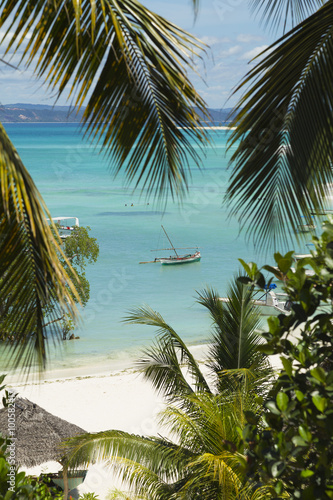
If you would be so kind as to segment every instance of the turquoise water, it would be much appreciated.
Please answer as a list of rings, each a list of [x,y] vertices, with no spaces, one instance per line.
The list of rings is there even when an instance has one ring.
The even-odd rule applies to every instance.
[[[227,210],[222,204],[229,176],[227,169],[228,157],[232,153],[226,151],[227,131],[212,132],[215,146],[207,149],[202,172],[193,166],[189,192],[182,205],[169,200],[164,212],[154,199],[147,200],[137,192],[133,194],[131,188],[126,188],[121,175],[115,179],[111,176],[108,162],[94,147],[83,140],[75,124],[7,124],[6,129],[47,204],[52,216],[78,216],[81,225],[92,227],[91,235],[97,238],[100,246],[100,255],[97,263],[87,268],[87,276],[91,285],[91,297],[75,333],[81,340],[64,342],[61,350],[51,350],[52,368],[75,367],[106,362],[111,365],[120,359],[132,359],[142,347],[151,344],[155,333],[153,328],[124,324],[123,319],[130,308],[146,304],[161,314],[188,343],[205,343],[210,333],[209,320],[204,308],[196,303],[196,291],[209,285],[217,289],[221,295],[225,294],[229,281],[239,267],[237,258],[260,262],[261,258],[238,232],[236,220],[227,220]],[[151,253],[151,249],[170,247],[162,236],[161,224],[163,224],[176,247],[199,246],[202,254],[201,262],[180,266],[163,266],[159,264],[139,264],[139,262],[152,260],[162,252]]]

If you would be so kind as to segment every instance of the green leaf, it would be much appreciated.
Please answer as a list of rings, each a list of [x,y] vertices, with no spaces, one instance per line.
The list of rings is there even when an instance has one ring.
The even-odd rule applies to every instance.
[[[312,401],[318,410],[323,413],[327,407],[328,406],[328,402],[326,398],[323,397],[318,394],[317,394],[313,396],[312,397]]]
[[[286,259],[284,258],[279,260],[278,265],[279,269],[285,274],[288,272],[292,264],[292,260],[290,259]]]
[[[246,263],[243,259],[239,258],[238,260],[242,265],[244,269],[248,275],[252,280],[254,280],[258,269],[256,264],[252,262]]]
[[[258,351],[265,354],[270,355],[274,354],[274,348],[267,344],[263,345],[258,346]]]
[[[273,413],[273,414],[280,415],[280,412],[277,407],[274,401],[269,401],[265,403],[265,407]]]
[[[298,429],[299,431],[300,436],[305,440],[303,441],[309,442],[312,440],[312,436],[307,427],[305,426],[300,425]]]
[[[292,376],[292,361],[289,359],[284,357],[280,357],[282,363],[285,370],[287,374],[291,379]]]
[[[326,381],[326,373],[324,369],[320,367],[316,367],[310,371],[311,375],[319,381],[324,384]]]
[[[297,398],[300,402],[304,399],[305,395],[304,397],[303,391],[302,393],[300,390],[295,390],[295,394]]]
[[[285,463],[282,461],[278,461],[274,463],[271,469],[272,476],[274,477],[278,477],[282,473],[285,468]]]
[[[298,436],[293,436],[292,439],[293,444],[296,446],[305,447],[309,445],[304,441],[304,439],[302,437]]]
[[[280,410],[284,412],[287,409],[289,401],[289,398],[287,394],[283,392],[279,392],[276,397],[276,399],[277,405]]]
[[[283,482],[281,481],[277,481],[277,483],[276,483],[274,488],[276,493],[279,495],[282,493],[283,489]]]
[[[302,470],[301,475],[301,477],[306,478],[308,478],[314,475],[314,472],[312,470],[306,469],[307,470]]]

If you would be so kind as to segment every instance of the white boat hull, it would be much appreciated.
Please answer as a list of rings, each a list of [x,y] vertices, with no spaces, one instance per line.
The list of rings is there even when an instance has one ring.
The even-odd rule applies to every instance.
[[[161,264],[166,265],[177,265],[191,263],[200,261],[201,257],[201,256],[200,252],[195,252],[197,253],[189,255],[176,257],[162,258],[158,259]]]
[[[291,304],[285,301],[279,301],[277,296],[274,292],[270,291],[265,293],[265,299],[258,299],[260,300],[253,299],[252,301],[253,305],[257,307],[259,311],[262,316],[276,316],[282,314],[289,315],[291,311],[290,312],[290,308]],[[229,303],[229,298],[222,297],[224,298],[219,298],[219,300],[225,303]]]

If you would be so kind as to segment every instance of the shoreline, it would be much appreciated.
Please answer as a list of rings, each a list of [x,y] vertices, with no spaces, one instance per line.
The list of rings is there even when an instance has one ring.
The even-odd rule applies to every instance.
[[[17,370],[12,372],[7,372],[5,382],[8,385],[14,385],[21,386],[59,380],[64,380],[82,378],[89,378],[102,376],[111,376],[115,374],[133,370],[136,370],[136,363],[144,353],[143,349],[128,351],[120,350],[119,355],[111,358],[99,354],[94,356],[90,355],[86,358],[84,357],[80,358],[81,364],[78,366],[63,366],[58,358],[54,364],[50,363],[40,377],[38,370],[34,368],[30,373],[28,379],[24,376],[24,371]],[[187,346],[200,362],[208,356],[206,355],[209,343],[187,343]],[[61,361],[65,364],[65,358]]]
[[[137,435],[148,436],[162,435],[166,437],[170,437],[168,430],[159,424],[159,414],[164,409],[166,404],[162,395],[157,393],[149,382],[145,380],[133,364],[129,363],[116,370],[110,368],[101,373],[103,366],[98,365],[88,374],[80,376],[74,367],[71,372],[63,373],[61,377],[55,378],[55,372],[46,372],[45,377],[41,380],[34,379],[15,383],[5,379],[7,385],[18,392],[19,397],[26,398],[52,414],[60,418],[76,425],[88,432],[95,432],[111,430],[118,430]],[[102,500],[109,500],[109,491],[115,487],[121,489],[119,482],[112,471],[102,461],[88,467],[88,472],[85,480],[76,490],[77,494],[93,492]],[[205,376],[210,380],[209,375],[210,371],[206,364],[208,360],[209,344],[202,344],[189,347],[191,352],[199,364]],[[61,469],[60,464],[53,460],[32,468],[19,467],[30,475],[39,475],[43,473],[54,473]],[[271,363],[277,368],[277,358]]]
[[[81,376],[73,372],[69,377],[62,373],[62,378],[47,378],[55,373],[49,372],[42,381],[31,380],[15,383],[5,379],[6,386],[18,391],[18,397],[26,398],[44,409],[48,412],[60,418],[76,425],[88,432],[106,431],[111,429],[124,431],[131,434],[149,436],[161,434],[167,437],[167,431],[159,425],[158,415],[165,406],[163,396],[157,393],[149,382],[144,379],[137,369],[128,365],[121,370],[109,370],[103,373],[96,373],[100,367],[96,366],[96,370],[85,376]],[[88,473],[83,483],[71,493],[75,499],[74,491],[81,494],[90,492],[94,492],[100,500],[108,500],[110,489],[122,487],[113,473],[101,461],[88,467]],[[53,460],[31,468],[19,467],[30,475],[39,475],[43,473],[54,473],[61,469],[61,465]],[[192,346],[191,351],[200,364],[207,360],[207,345]]]
[[[75,122],[45,122],[40,121],[32,122],[27,122],[24,121],[20,122],[2,122],[2,124],[30,124],[34,125],[39,124],[73,124],[81,126],[86,125],[79,122],[81,121]],[[198,129],[213,130],[235,130],[236,128],[237,127],[221,126],[199,126]]]

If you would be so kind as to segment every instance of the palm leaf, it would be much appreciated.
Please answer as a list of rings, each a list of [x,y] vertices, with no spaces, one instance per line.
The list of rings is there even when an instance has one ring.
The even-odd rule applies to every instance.
[[[49,215],[37,189],[15,150],[2,126],[0,124],[0,174],[1,178],[0,225],[0,283],[1,309],[0,338],[8,348],[7,363],[29,367],[37,362],[41,370],[45,366],[47,355],[47,342],[49,338],[60,339],[60,328],[54,320],[66,313],[73,318],[77,315],[71,292],[76,299],[78,295],[61,265],[58,257],[62,252],[45,219]],[[44,317],[46,308],[51,311],[48,317]]]
[[[200,159],[193,141],[200,146],[207,141],[207,134],[197,127],[199,118],[194,106],[207,116],[204,102],[194,89],[187,77],[186,68],[192,68],[191,59],[203,51],[204,45],[191,35],[144,7],[135,0],[100,0],[96,2],[85,0],[74,2],[39,0],[4,0],[1,5],[1,26],[7,27],[7,34],[10,38],[6,51],[17,52],[26,40],[25,35],[29,33],[30,38],[23,50],[22,61],[28,66],[32,65],[37,77],[46,81],[50,89],[59,96],[64,94],[71,98],[78,110],[87,101],[83,121],[87,126],[84,132],[101,144],[105,153],[110,156],[110,165],[115,174],[124,167],[128,182],[146,189],[147,196],[151,194],[181,196],[186,188],[190,161],[200,166]]]
[[[227,439],[231,441],[237,437],[236,426],[234,420],[231,416],[232,403],[225,404],[220,395],[214,395],[207,393],[197,393],[185,397],[187,401],[185,410],[177,406],[171,405],[167,406],[161,413],[161,423],[171,434],[175,436],[177,442],[181,443],[183,447],[190,450],[196,455],[208,452],[210,453],[219,454],[225,450],[223,442]]]
[[[246,226],[247,234],[255,239],[257,246],[268,244],[276,248],[293,240],[298,225],[304,222],[303,215],[310,221],[310,209],[323,210],[325,203],[326,185],[332,181],[332,171],[331,166],[333,130],[331,112],[333,97],[333,66],[330,62],[333,49],[333,1],[328,1],[322,8],[267,49],[265,58],[246,75],[238,90],[250,85],[237,107],[238,115],[233,124],[238,127],[231,136],[230,145],[238,144],[231,161],[234,165],[230,184],[227,193],[227,200],[231,205],[231,214],[237,214],[242,227]]]
[[[285,33],[287,24],[291,24],[294,26],[302,21],[322,6],[322,2],[318,0],[251,0],[250,3],[251,10],[256,14],[261,12],[261,21],[266,25],[271,25],[273,29],[277,29],[281,24]]]
[[[231,498],[237,498],[243,483],[243,479],[239,469],[239,462],[236,455],[225,451],[219,455],[207,453],[203,454],[188,465],[191,471],[191,475],[183,489],[181,498],[188,498],[192,495],[200,492],[200,497],[204,500],[209,500],[213,498],[219,500],[227,500]]]
[[[210,366],[217,373],[226,370],[245,368],[251,367],[254,361],[258,356],[257,351],[257,347],[263,340],[257,332],[260,320],[260,316],[257,310],[253,307],[252,300],[252,294],[249,288],[245,286],[236,278],[229,287],[227,294],[229,300],[226,304],[219,300],[218,293],[209,288],[198,293],[199,297],[198,302],[208,309],[212,318],[214,327],[214,332],[210,349],[210,357],[213,361]]]
[[[195,359],[186,345],[172,327],[166,323],[161,315],[150,308],[150,307],[147,306],[133,310],[124,321],[134,324],[138,324],[154,326],[157,330],[158,335],[157,340],[151,348],[144,351],[144,356],[136,364],[146,379],[150,381],[156,390],[163,393],[169,402],[178,399],[182,400],[184,394],[192,393],[195,390],[204,390],[210,392],[209,386],[204,377]],[[191,383],[187,379],[182,370],[182,366],[186,366]]]
[[[130,490],[137,495],[142,495],[152,499],[170,499],[174,487],[173,483],[179,481],[179,471],[184,470],[186,464],[192,456],[191,452],[165,439],[159,438],[147,438],[120,431],[106,431],[93,434],[86,434],[72,438],[63,444],[68,465],[72,468],[85,467],[99,460],[106,461],[106,465],[113,468],[125,484],[130,486]]]

